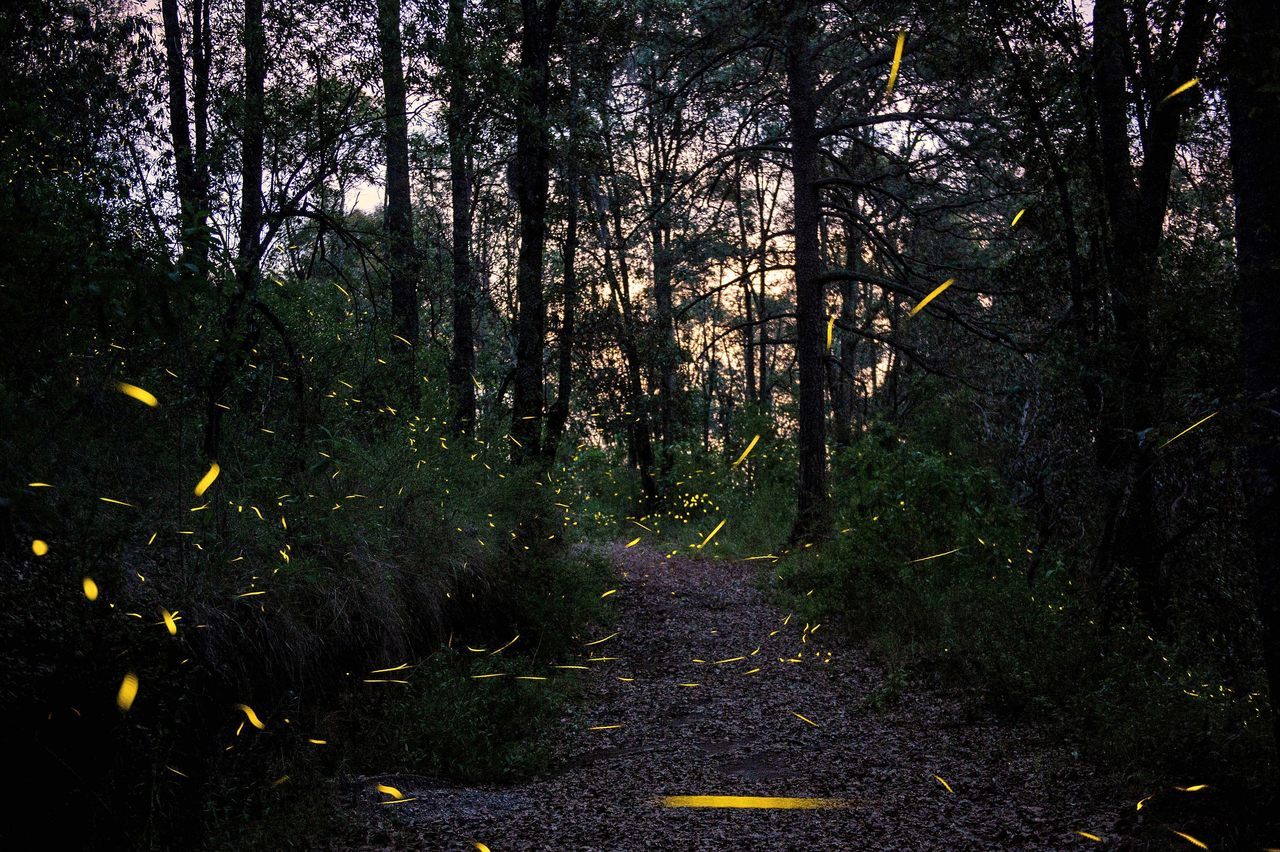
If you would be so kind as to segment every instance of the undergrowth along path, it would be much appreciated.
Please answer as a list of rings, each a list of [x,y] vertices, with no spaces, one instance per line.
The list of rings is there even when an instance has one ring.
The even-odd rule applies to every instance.
[[[760,565],[668,558],[648,548],[613,546],[609,553],[618,575],[616,637],[587,648],[589,670],[564,674],[583,677],[584,698],[564,724],[560,772],[513,787],[443,787],[431,779],[396,774],[352,781],[352,823],[363,825],[364,848],[473,849],[476,840],[496,851],[521,850],[1056,849],[1093,846],[1081,831],[1113,842],[1125,808],[1087,768],[1028,728],[985,717],[961,699],[910,687],[884,702],[884,674],[826,625],[808,625],[771,604],[756,585]],[[844,806],[817,810],[666,808],[663,797],[706,795],[840,799]],[[376,783],[394,784],[411,802],[382,806]]]

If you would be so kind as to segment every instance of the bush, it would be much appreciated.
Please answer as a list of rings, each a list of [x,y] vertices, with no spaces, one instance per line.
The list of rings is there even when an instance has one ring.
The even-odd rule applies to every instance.
[[[890,687],[908,675],[927,677],[940,685],[976,692],[994,711],[1032,716],[1061,725],[1060,734],[1085,752],[1108,763],[1171,772],[1190,767],[1203,774],[1239,768],[1239,760],[1265,751],[1266,731],[1253,689],[1227,686],[1219,660],[1193,641],[1156,641],[1138,624],[1120,624],[1104,633],[1083,590],[1062,561],[1033,547],[1029,528],[993,470],[924,448],[880,426],[833,460],[837,534],[825,545],[788,554],[775,568],[779,592],[812,620],[837,619],[887,667]]]

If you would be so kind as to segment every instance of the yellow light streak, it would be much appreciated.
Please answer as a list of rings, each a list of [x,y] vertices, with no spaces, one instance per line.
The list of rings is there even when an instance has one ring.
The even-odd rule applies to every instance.
[[[886,98],[891,97],[896,82],[905,43],[906,34],[906,30],[901,30],[898,35],[890,73],[886,91]]]
[[[921,311],[926,306],[954,283],[955,278],[950,278],[936,288],[915,306],[908,316],[913,317]]]
[[[667,796],[662,799],[664,806],[672,808],[723,808],[746,809],[817,809],[841,807],[847,805],[845,801],[837,799],[749,796],[715,795],[687,795],[683,796]]]

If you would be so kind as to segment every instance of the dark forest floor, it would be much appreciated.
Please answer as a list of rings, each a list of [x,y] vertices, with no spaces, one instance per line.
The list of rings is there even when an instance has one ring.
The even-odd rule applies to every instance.
[[[344,841],[344,848],[471,849],[474,840],[502,850],[1065,849],[1097,845],[1076,832],[1096,833],[1111,848],[1130,845],[1119,837],[1135,806],[1102,777],[1027,726],[1014,726],[981,713],[972,702],[908,685],[891,701],[876,701],[884,686],[884,673],[825,624],[806,638],[806,625],[772,605],[754,584],[759,566],[663,557],[650,549],[613,547],[611,555],[619,575],[617,637],[586,649],[598,657],[586,672],[561,672],[584,679],[584,699],[563,726],[562,767],[559,773],[512,787],[451,788],[425,778],[396,774],[346,780],[340,806],[358,842]],[[714,795],[817,797],[847,800],[843,808],[808,810],[712,810],[663,807],[661,796]],[[414,801],[382,806],[375,784],[392,784]]]

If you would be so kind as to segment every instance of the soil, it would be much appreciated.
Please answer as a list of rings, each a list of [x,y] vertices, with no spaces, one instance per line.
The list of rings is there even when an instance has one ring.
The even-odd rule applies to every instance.
[[[560,772],[516,786],[455,788],[431,779],[396,774],[348,780],[344,806],[366,838],[357,848],[438,849],[547,850],[1071,849],[1098,846],[1078,831],[1098,836],[1110,847],[1128,846],[1120,836],[1135,807],[1072,755],[1029,728],[983,714],[971,700],[908,684],[886,701],[885,674],[860,650],[826,625],[811,626],[772,605],[758,586],[762,566],[665,557],[650,549],[615,545],[608,551],[618,573],[618,592],[607,599],[617,608],[616,637],[583,649],[585,671],[559,669],[556,675],[582,677],[585,697],[562,727]],[[705,795],[822,798],[837,806],[810,809],[669,807],[663,797]],[[374,788],[378,783],[395,785],[411,801],[387,806]]]

